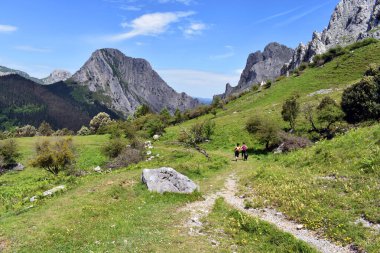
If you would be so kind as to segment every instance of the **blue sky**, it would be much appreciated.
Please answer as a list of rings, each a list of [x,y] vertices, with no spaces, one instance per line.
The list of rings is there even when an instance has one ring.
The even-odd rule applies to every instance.
[[[226,82],[236,85],[249,53],[261,50],[270,42],[275,41],[294,48],[301,42],[309,41],[314,30],[320,31],[326,27],[338,0],[276,0],[259,1],[254,0],[38,0],[0,0],[0,65],[25,71],[31,75],[39,78],[47,76],[53,69],[65,69],[73,73],[78,70],[97,48],[117,48],[128,56],[147,59],[164,80],[177,91],[200,97],[211,97],[215,94],[223,92]]]

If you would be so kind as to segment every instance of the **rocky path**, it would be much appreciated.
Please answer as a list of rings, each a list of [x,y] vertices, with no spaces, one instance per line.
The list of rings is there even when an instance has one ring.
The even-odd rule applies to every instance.
[[[254,208],[245,209],[244,199],[236,196],[237,190],[235,177],[232,175],[227,178],[224,189],[214,194],[207,195],[204,200],[190,203],[184,207],[181,211],[190,211],[190,219],[185,222],[185,226],[189,229],[189,235],[194,236],[199,235],[203,235],[202,230],[203,225],[201,221],[202,218],[208,215],[218,197],[223,197],[228,204],[241,211],[251,216],[256,217],[273,224],[281,230],[290,233],[298,239],[305,241],[323,253],[348,253],[355,252],[348,247],[341,247],[325,239],[318,237],[315,232],[303,228],[303,226],[287,219],[283,214],[273,209],[252,209]]]

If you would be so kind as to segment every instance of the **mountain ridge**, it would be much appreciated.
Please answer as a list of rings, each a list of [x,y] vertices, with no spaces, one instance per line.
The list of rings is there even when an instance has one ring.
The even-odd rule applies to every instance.
[[[118,50],[110,48],[104,48],[95,51],[82,67],[68,80],[82,86],[87,86],[92,92],[99,92],[109,99],[108,101],[100,101],[112,109],[122,113],[125,116],[129,115],[135,111],[138,106],[145,104],[149,106],[153,111],[158,112],[165,108],[172,112],[178,109],[182,110],[194,108],[199,102],[184,93],[178,93],[168,85],[152,68],[149,62],[144,59],[128,57]]]

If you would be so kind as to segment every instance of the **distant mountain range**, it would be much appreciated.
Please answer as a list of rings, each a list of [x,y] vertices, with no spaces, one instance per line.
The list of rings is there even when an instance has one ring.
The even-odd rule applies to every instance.
[[[252,87],[253,85],[275,79],[281,75],[285,75],[290,71],[299,67],[301,63],[305,62],[310,63],[315,55],[324,53],[328,50],[339,45],[344,46],[366,38],[380,38],[380,0],[341,0],[336,7],[332,15],[328,26],[322,33],[314,32],[311,41],[305,45],[301,43],[296,49],[290,49],[277,43],[271,43],[266,46],[263,53],[259,51],[249,55],[245,69],[241,75],[240,80],[237,86],[233,87],[229,84],[226,85],[226,89],[224,93],[218,96],[225,97],[235,93],[240,93]]]
[[[54,128],[68,128],[76,131],[83,125],[87,125],[92,117],[102,111],[106,112],[114,118],[125,118],[136,110],[140,105],[146,104],[153,112],[159,112],[165,108],[173,113],[177,109],[184,110],[193,108],[200,104],[198,100],[192,98],[184,93],[177,93],[163,81],[146,60],[128,57],[118,50],[114,49],[101,49],[94,52],[82,68],[73,75],[66,71],[54,71],[49,77],[42,79],[30,77],[27,73],[3,67],[0,68],[0,129],[8,128],[13,125],[22,125],[29,124],[37,126],[43,121],[48,121]]]
[[[47,77],[42,79],[33,78],[24,72],[0,66],[0,129],[15,125],[29,124],[38,125],[43,119],[58,128],[66,127],[72,129],[77,129],[83,124],[87,124],[92,116],[98,112],[105,111],[116,117],[124,118],[133,113],[140,105],[144,104],[150,107],[152,111],[159,112],[166,107],[171,113],[177,109],[184,110],[193,108],[202,103],[208,103],[212,101],[200,99],[194,99],[184,93],[177,93],[154,71],[147,60],[128,57],[118,50],[106,48],[95,51],[81,69],[72,75],[66,71],[59,70],[55,71]],[[297,68],[303,62],[311,62],[314,56],[339,45],[345,45],[369,37],[380,38],[380,0],[341,0],[333,12],[328,26],[322,33],[314,32],[312,40],[305,45],[300,44],[295,50],[275,42],[268,44],[262,52],[258,51],[248,56],[247,63],[237,86],[226,85],[226,91],[219,96],[224,97],[250,89],[254,85],[275,79],[279,76]]]

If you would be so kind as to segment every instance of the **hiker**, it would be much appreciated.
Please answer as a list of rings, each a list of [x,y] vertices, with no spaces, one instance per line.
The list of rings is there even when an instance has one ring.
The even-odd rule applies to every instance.
[[[235,160],[236,162],[238,160],[239,156],[239,155],[241,148],[239,144],[238,142],[234,150]]]
[[[241,146],[243,160],[246,161],[247,161],[248,156],[248,152],[247,150],[248,148],[244,142],[242,146],[242,148]]]

